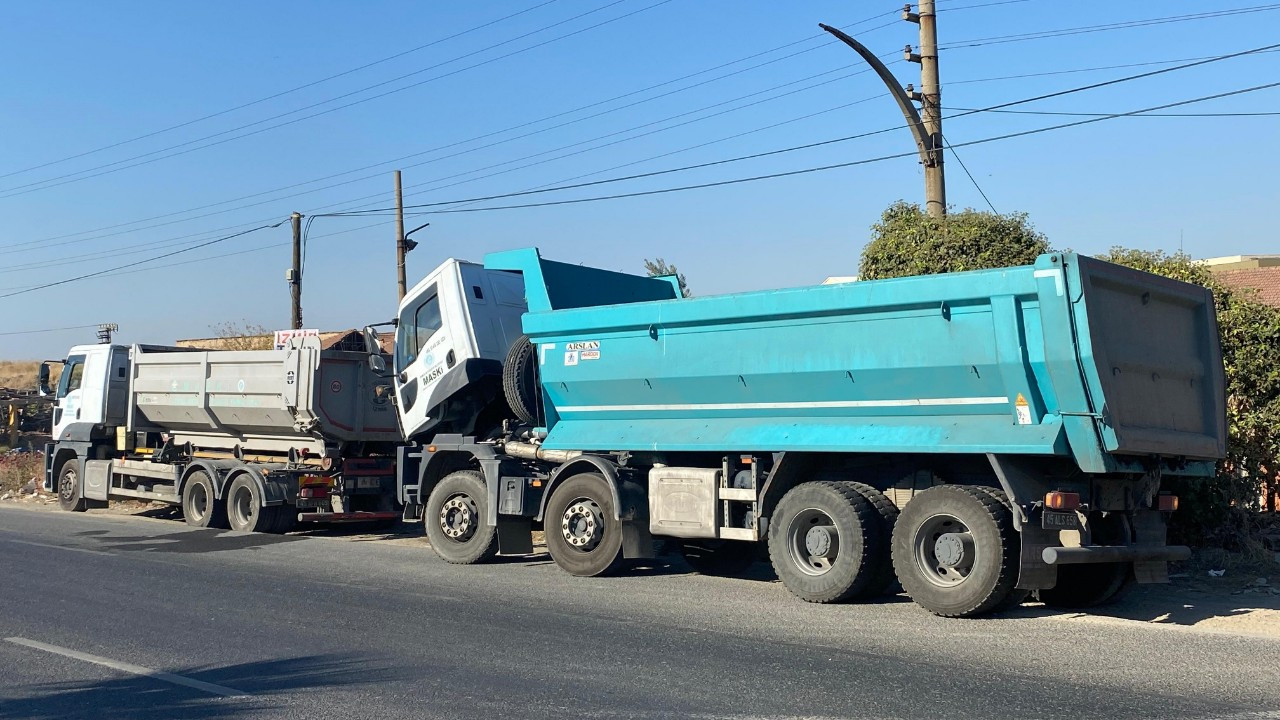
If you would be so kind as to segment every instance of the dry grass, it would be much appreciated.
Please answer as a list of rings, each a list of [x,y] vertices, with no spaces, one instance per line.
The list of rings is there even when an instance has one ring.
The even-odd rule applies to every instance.
[[[0,454],[0,496],[9,493],[17,493],[25,484],[34,479],[38,488],[43,472],[43,455],[39,453]]]
[[[0,361],[0,388],[21,389],[36,389],[39,361]],[[50,367],[51,373],[51,384],[55,384],[61,371],[61,366],[53,363]]]

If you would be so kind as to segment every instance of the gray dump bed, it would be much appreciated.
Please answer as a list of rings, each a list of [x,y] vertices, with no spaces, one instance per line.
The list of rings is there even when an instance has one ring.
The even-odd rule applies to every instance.
[[[367,365],[365,353],[321,349],[317,338],[294,340],[286,350],[214,351],[173,351],[134,346],[131,351],[130,413],[128,423],[130,431],[157,431],[169,433],[178,444],[189,442],[198,448],[225,449],[239,448],[246,452],[280,452],[297,448],[321,454],[327,445],[355,442],[396,442],[401,438],[389,394],[388,381],[374,375]]]

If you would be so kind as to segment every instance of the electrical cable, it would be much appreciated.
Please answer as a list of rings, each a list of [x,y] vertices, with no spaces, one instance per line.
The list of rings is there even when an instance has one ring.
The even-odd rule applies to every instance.
[[[93,328],[98,327],[98,324],[86,324],[88,325],[69,326],[56,328],[38,329],[19,331],[10,331],[0,332],[0,336],[7,336],[56,332]]]
[[[397,88],[308,115],[194,147],[187,147],[302,112],[388,84],[504,45],[514,40],[508,40],[433,66],[317,103],[210,135],[84,170],[17,186],[0,189],[0,199],[6,199],[107,175],[205,149],[291,125],[395,94],[502,60],[581,34],[672,2],[674,0],[659,0],[640,9],[513,51]],[[610,4],[515,38],[519,39],[619,4],[627,0],[615,0]],[[160,154],[183,147],[187,149],[165,155]]]
[[[953,156],[961,166],[966,175],[977,190],[992,212],[998,215],[998,211],[959,155],[944,135],[940,134],[940,137],[945,147],[950,150]]]
[[[1216,112],[1194,113],[1150,113],[1132,116],[1134,117],[1197,118],[1226,117],[1266,117],[1280,115],[1280,111],[1262,111],[1260,112]],[[986,112],[1027,115],[1070,116],[1078,116],[1087,117],[1111,115],[1113,113],[1019,110],[991,110]],[[947,107],[940,107],[944,110],[975,112],[973,108]]]
[[[555,3],[559,0],[546,0],[535,5],[497,19],[356,67],[251,101],[197,118],[100,147],[33,166],[0,174],[1,179],[47,167],[101,152],[186,127],[282,97],[376,66],[495,25]]]

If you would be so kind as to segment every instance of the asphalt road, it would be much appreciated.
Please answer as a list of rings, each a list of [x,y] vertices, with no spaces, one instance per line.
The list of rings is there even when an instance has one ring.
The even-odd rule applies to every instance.
[[[0,507],[0,718],[580,718],[1280,718],[1280,640],[1139,625],[1072,622],[1029,608],[1001,618],[950,621],[932,617],[901,597],[865,605],[811,606],[794,599],[777,582],[722,579],[692,575],[676,560],[613,578],[583,579],[566,576],[544,557],[473,567],[447,566],[423,548],[389,543],[192,530],[179,523],[130,516],[55,513]]]

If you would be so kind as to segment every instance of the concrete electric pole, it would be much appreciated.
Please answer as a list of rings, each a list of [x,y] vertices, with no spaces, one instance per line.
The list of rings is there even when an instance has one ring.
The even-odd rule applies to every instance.
[[[406,237],[404,229],[404,213],[401,176],[401,171],[397,169],[394,173],[394,184],[396,208],[396,258],[398,293],[398,302],[404,299],[407,291],[405,258],[406,254]]]
[[[913,54],[908,46],[905,54],[908,61],[918,62],[921,66],[921,91],[919,99],[922,118],[932,162],[925,165],[926,197],[926,211],[932,217],[943,217],[946,212],[942,125],[935,0],[919,0],[918,13],[911,13],[909,5],[904,8],[903,19],[919,24],[919,54]]]
[[[912,85],[903,86],[881,61],[863,45],[837,28],[820,23],[821,28],[836,37],[859,53],[885,83],[904,116],[915,141],[925,175],[925,194],[927,214],[932,217],[944,217],[946,212],[945,184],[943,170],[939,71],[934,0],[920,0],[918,13],[911,12],[911,5],[905,5],[902,19],[920,24],[920,54],[913,53],[909,44],[905,51],[905,60],[921,63],[922,92],[916,92]],[[912,102],[920,102],[924,113],[923,119]]]
[[[291,293],[291,328],[296,329],[302,329],[301,290],[302,275],[301,262],[301,221],[303,216],[295,211],[291,216],[293,242],[292,247],[292,267],[287,276]]]

